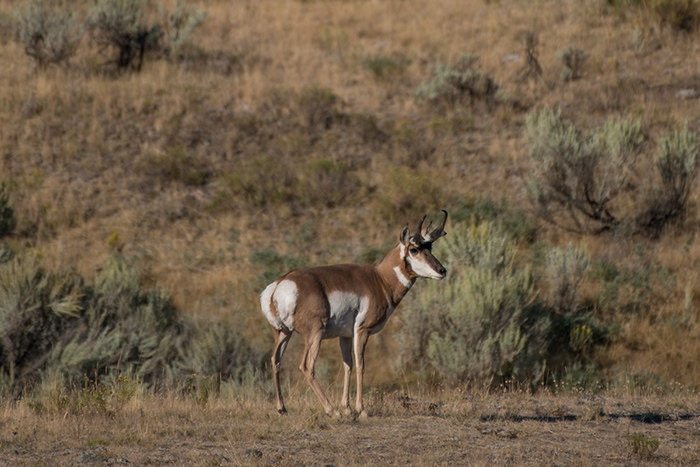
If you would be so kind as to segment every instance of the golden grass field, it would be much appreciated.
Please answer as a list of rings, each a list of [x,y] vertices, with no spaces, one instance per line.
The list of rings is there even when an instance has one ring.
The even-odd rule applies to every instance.
[[[528,171],[524,130],[527,113],[545,106],[560,108],[565,118],[584,128],[598,127],[610,116],[640,119],[649,142],[642,153],[636,180],[651,181],[655,140],[684,126],[700,132],[700,98],[678,98],[682,90],[700,91],[700,32],[675,31],[643,6],[615,9],[609,1],[342,0],[210,0],[188,3],[209,15],[179,62],[147,55],[141,72],[113,73],[107,55],[86,38],[68,65],[39,70],[7,27],[0,34],[0,181],[8,184],[18,226],[8,242],[15,248],[34,252],[49,269],[73,269],[88,278],[115,252],[138,259],[146,287],[163,286],[184,313],[231,320],[258,345],[272,347],[272,335],[258,308],[260,266],[251,260],[251,252],[268,248],[314,265],[360,261],[373,249],[389,250],[406,222],[415,223],[421,214],[487,198],[530,213],[522,176]],[[604,375],[651,373],[678,390],[663,395],[605,392],[600,396],[543,393],[468,393],[453,389],[422,391],[411,377],[392,372],[398,314],[369,344],[366,382],[371,388],[368,421],[327,419],[295,371],[301,338],[294,337],[285,361],[289,417],[278,418],[270,398],[255,394],[219,396],[202,407],[185,398],[141,395],[108,413],[33,410],[25,400],[0,406],[0,465],[77,465],[101,463],[200,465],[670,465],[700,464],[697,387],[700,380],[700,244],[696,244],[698,191],[696,187],[686,219],[654,238],[625,234],[577,235],[537,222],[536,241],[546,245],[584,245],[590,258],[605,259],[636,273],[650,271],[641,289],[630,282],[612,298],[604,296],[601,282],[589,277],[582,291],[598,320],[619,324],[619,336],[595,356]],[[439,112],[416,101],[415,91],[435,63],[449,63],[466,52],[479,55],[478,68],[493,77],[508,101],[491,107],[481,104]],[[557,52],[572,45],[589,53],[580,80],[563,82]],[[332,394],[339,391],[339,351],[334,341],[324,344],[320,366]],[[542,76],[526,79],[524,36],[534,31]],[[648,458],[633,453],[627,443],[634,432],[659,440],[659,449]],[[342,180],[314,178],[313,167],[329,161],[353,176]],[[397,56],[403,65],[375,75],[366,59]],[[331,109],[304,99],[321,89],[335,96]],[[0,26],[5,25],[16,2],[0,0]],[[618,209],[634,211],[640,199],[629,195]],[[283,180],[290,172],[300,180],[290,188]],[[531,258],[533,247],[523,244],[522,258]]]
[[[85,404],[77,410],[54,404],[40,410],[30,404],[4,405],[0,412],[0,465],[199,465],[203,466],[412,465],[567,465],[571,466],[646,465],[689,466],[700,462],[697,395],[677,394],[662,396],[630,392],[599,395],[510,392],[498,393],[414,389],[370,392],[367,407],[373,415],[365,421],[349,417],[334,419],[323,413],[315,397],[303,384],[292,388],[294,395],[288,398],[289,415],[281,417],[271,410],[272,402],[252,393],[225,393],[203,405],[190,398],[138,394],[120,404],[110,397],[103,406]]]
[[[405,222],[415,222],[420,214],[483,197],[506,200],[511,208],[528,209],[521,174],[527,171],[523,130],[527,110],[548,106],[560,107],[565,117],[580,126],[596,126],[612,115],[641,119],[651,140],[642,156],[650,160],[654,139],[686,124],[697,131],[698,99],[677,99],[676,92],[697,87],[697,36],[672,31],[642,7],[615,13],[602,2],[474,2],[443,1],[428,5],[413,1],[311,2],[290,1],[242,2],[211,1],[192,5],[209,13],[204,27],[195,32],[197,48],[179,63],[147,57],[141,73],[111,74],[106,53],[95,48],[87,38],[68,66],[39,71],[8,32],[0,48],[4,65],[0,72],[2,179],[11,182],[12,201],[19,216],[14,244],[35,250],[49,268],[72,268],[88,278],[115,250],[139,259],[149,283],[165,287],[183,310],[219,317],[232,315],[255,332],[262,324],[250,278],[260,271],[250,262],[250,251],[270,247],[281,253],[307,258],[310,264],[354,261],[370,248],[388,249]],[[623,338],[608,351],[610,361],[629,371],[648,370],[684,383],[697,382],[693,364],[700,349],[697,337],[697,267],[700,251],[694,242],[696,193],[686,223],[653,241],[644,237],[574,236],[542,223],[537,238],[551,245],[584,244],[592,258],[606,258],[637,271],[653,265],[672,271],[672,283],[653,281],[642,312],[633,318],[608,316],[623,322]],[[258,174],[272,169],[300,170],[318,158],[341,164],[359,180],[359,190],[339,191],[344,202],[320,200],[268,203],[263,199],[241,200],[226,190],[226,177],[244,169],[256,187]],[[490,74],[511,100],[490,110],[477,106],[438,114],[416,103],[415,92],[434,62],[448,62],[466,52],[478,54],[480,69]],[[326,129],[294,94],[318,87],[338,96],[334,108],[349,120]],[[590,54],[581,79],[562,83],[557,52],[572,44]],[[409,60],[404,69],[378,78],[363,63],[364,57],[399,54]],[[542,79],[521,79],[525,67],[523,34],[536,31]],[[312,243],[297,241],[305,225],[314,231]],[[692,324],[682,328],[663,325],[681,318]],[[310,180],[319,192],[334,182]],[[634,209],[635,199],[624,199],[622,208]],[[3,11],[11,12],[13,2],[3,2]],[[601,288],[590,283],[591,298]]]

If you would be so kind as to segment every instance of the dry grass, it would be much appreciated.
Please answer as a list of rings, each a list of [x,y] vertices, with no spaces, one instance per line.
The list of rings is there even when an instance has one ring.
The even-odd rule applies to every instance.
[[[559,465],[691,465],[700,461],[698,422],[699,398],[682,394],[659,397],[631,393],[595,395],[575,394],[564,395],[513,393],[487,394],[479,392],[447,391],[374,391],[369,394],[367,407],[373,415],[363,422],[350,417],[335,420],[322,414],[314,394],[297,386],[289,400],[290,415],[282,417],[275,413],[272,400],[250,392],[226,392],[202,405],[181,396],[156,396],[140,393],[111,411],[73,413],[54,407],[39,411],[28,399],[0,407],[0,463],[4,465],[91,465],[95,464],[166,465],[478,465],[532,465],[541,463]],[[651,456],[634,453],[628,442],[635,433],[639,439],[658,442],[658,448]]]
[[[234,314],[250,334],[269,341],[258,307],[254,278],[262,269],[250,260],[252,250],[272,247],[280,253],[304,258],[311,264],[352,261],[374,248],[384,248],[395,239],[401,226],[421,211],[453,206],[477,196],[506,199],[514,208],[527,208],[520,175],[526,170],[523,126],[526,110],[547,105],[562,108],[564,116],[582,127],[597,127],[610,115],[642,118],[645,132],[653,139],[686,123],[698,132],[698,99],[678,99],[677,91],[698,87],[698,34],[676,33],[658,24],[647,12],[606,13],[605,1],[522,2],[383,0],[356,2],[271,0],[266,2],[214,0],[193,5],[210,13],[204,27],[195,34],[198,45],[179,63],[147,57],[142,73],[113,75],[104,64],[108,60],[86,42],[69,66],[40,72],[9,35],[0,41],[0,149],[0,181],[9,181],[18,218],[17,234],[9,241],[21,248],[34,248],[50,268],[73,267],[89,278],[116,246],[125,255],[139,257],[149,282],[167,288],[183,310],[214,316]],[[684,226],[653,241],[644,238],[578,237],[544,226],[537,237],[554,246],[585,241],[590,253],[637,271],[668,269],[672,280],[649,276],[647,296],[630,286],[620,289],[610,307],[595,280],[587,285],[587,299],[596,305],[594,311],[623,326],[619,339],[599,357],[611,373],[647,371],[689,385],[698,382],[698,269],[700,246],[693,240],[697,219],[692,213]],[[215,205],[227,175],[237,174],[262,153],[285,169],[298,169],[318,157],[345,164],[361,183],[359,200],[337,206],[303,201],[250,205],[224,191],[224,204]],[[509,99],[494,108],[457,108],[443,114],[417,104],[414,94],[434,63],[448,63],[465,53],[479,54],[479,69],[492,76]],[[305,89],[326,88],[339,98],[334,110],[340,114],[329,128],[310,124],[310,110],[300,103]],[[368,361],[376,383],[396,378],[385,371],[394,321],[371,346]],[[589,53],[581,78],[564,84],[556,52],[571,45]],[[363,63],[366,56],[400,54],[408,60],[404,69],[379,80]],[[525,65],[523,38],[527,31],[536,31],[542,78],[522,80]],[[298,241],[309,222],[316,229],[312,242]],[[2,12],[10,11],[15,2],[1,1]],[[324,351],[336,362],[338,349]],[[640,157],[650,160],[653,144]],[[355,424],[342,424],[332,430],[350,429]],[[697,193],[691,200],[694,210],[698,204]]]

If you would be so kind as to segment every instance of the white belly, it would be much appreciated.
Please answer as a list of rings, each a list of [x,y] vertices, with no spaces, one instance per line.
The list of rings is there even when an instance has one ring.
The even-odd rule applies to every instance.
[[[368,309],[369,299],[351,293],[341,292],[332,292],[328,297],[330,308],[330,316],[325,329],[323,339],[328,339],[338,337],[352,337],[356,328],[362,324]]]

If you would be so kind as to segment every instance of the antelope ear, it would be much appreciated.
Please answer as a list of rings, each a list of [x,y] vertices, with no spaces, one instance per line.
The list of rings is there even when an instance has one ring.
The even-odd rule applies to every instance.
[[[408,224],[403,228],[403,229],[400,235],[400,243],[406,247],[408,246],[410,236]]]

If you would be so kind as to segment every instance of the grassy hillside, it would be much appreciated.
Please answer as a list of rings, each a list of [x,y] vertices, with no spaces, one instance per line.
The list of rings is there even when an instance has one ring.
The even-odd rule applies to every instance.
[[[614,211],[634,218],[660,181],[653,162],[658,140],[686,126],[693,132],[700,132],[698,7],[694,2],[556,1],[265,1],[210,1],[189,3],[208,17],[178,54],[147,50],[140,70],[116,70],[114,50],[102,47],[87,34],[70,61],[42,69],[27,55],[14,27],[15,2],[0,1],[0,182],[5,184],[17,226],[0,241],[15,254],[37,256],[48,271],[70,270],[91,279],[115,255],[138,261],[142,287],[166,289],[179,311],[203,319],[226,319],[259,348],[271,347],[271,335],[259,311],[257,297],[266,281],[292,267],[340,262],[373,262],[395,243],[405,222],[414,225],[422,214],[448,209],[457,222],[502,221],[518,240],[518,262],[534,269],[542,298],[549,293],[543,259],[550,247],[572,245],[585,249],[590,264],[576,298],[577,308],[615,332],[588,354],[584,366],[608,382],[617,374],[641,384],[697,386],[700,376],[696,363],[700,348],[697,218],[698,188],[691,190],[686,213],[654,235],[622,227],[598,234],[569,232],[539,219],[526,193],[530,167],[525,122],[530,112],[548,107],[561,110],[562,118],[583,130],[601,128],[610,116],[639,121],[645,138]],[[384,369],[397,365],[395,332],[405,324],[397,317],[370,344],[368,371],[371,384],[388,384],[400,377]],[[474,79],[470,87],[441,95],[435,80],[440,66],[466,66]],[[322,365],[329,377],[337,367],[338,349],[326,344]],[[65,2],[83,20],[88,14],[80,2]],[[154,25],[163,16],[154,3],[147,19]]]

